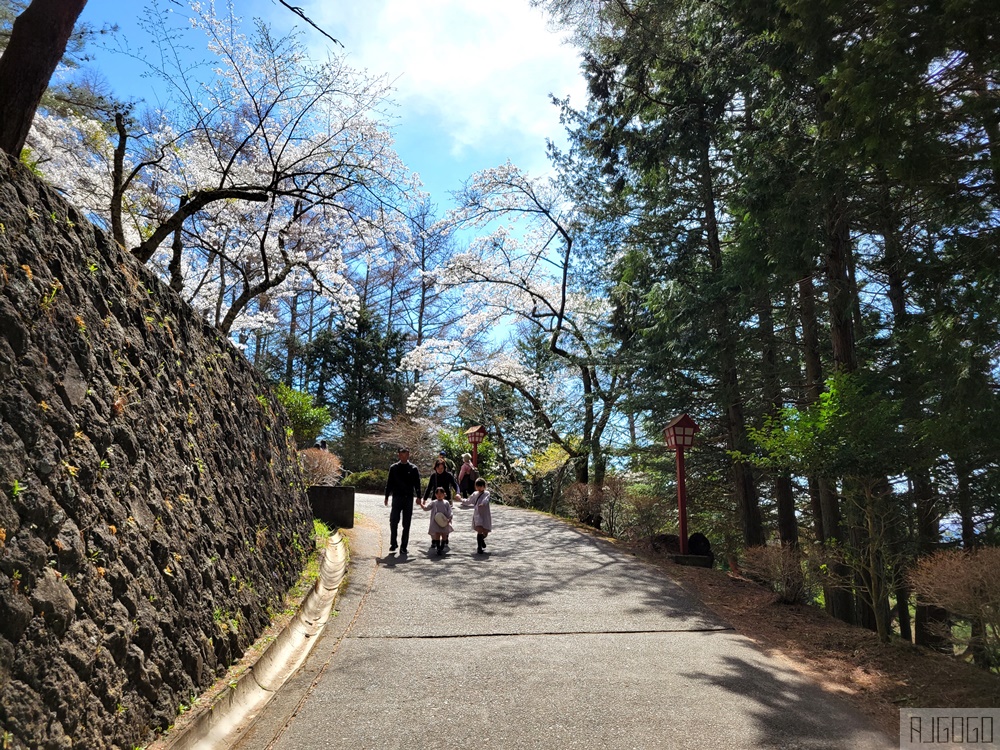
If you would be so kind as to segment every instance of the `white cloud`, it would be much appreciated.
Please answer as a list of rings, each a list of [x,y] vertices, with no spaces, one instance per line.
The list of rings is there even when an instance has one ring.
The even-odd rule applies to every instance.
[[[536,142],[539,153],[545,138],[559,139],[562,132],[556,108],[549,102],[549,95],[571,96],[574,103],[582,105],[584,89],[577,50],[562,41],[566,36],[549,29],[547,16],[524,0],[328,0],[307,9],[317,23],[344,43],[351,64],[375,72],[385,72],[396,79],[397,99],[403,119],[422,118],[447,135],[452,157],[483,149],[495,150],[499,144],[507,144],[512,152],[522,152],[528,142]]]

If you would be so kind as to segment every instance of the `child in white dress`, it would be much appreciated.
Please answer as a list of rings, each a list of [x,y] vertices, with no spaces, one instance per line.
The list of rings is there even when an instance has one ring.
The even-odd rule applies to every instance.
[[[444,554],[445,547],[448,546],[448,538],[453,529],[452,523],[453,515],[453,508],[446,496],[446,489],[442,486],[438,486],[435,491],[435,499],[429,502],[421,502],[421,507],[426,511],[430,512],[429,534],[432,538],[432,549],[436,549],[439,556]]]
[[[490,495],[486,488],[486,483],[484,479],[480,478],[475,481],[475,490],[463,504],[463,507],[471,507],[473,511],[472,527],[477,533],[477,550],[478,554],[485,554],[486,538],[492,529],[492,522],[490,504]]]

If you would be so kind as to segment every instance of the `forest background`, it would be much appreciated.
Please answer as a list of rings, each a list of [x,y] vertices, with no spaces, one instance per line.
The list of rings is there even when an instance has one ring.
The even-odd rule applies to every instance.
[[[998,166],[1000,162],[1000,9],[984,0],[922,5],[853,1],[537,0],[580,50],[588,97],[582,107],[558,99],[566,139],[550,145],[552,176],[533,176],[510,162],[471,175],[441,216],[395,151],[386,113],[393,91],[387,76],[351,68],[335,44],[323,59],[309,55],[302,31],[281,36],[261,20],[248,26],[223,6],[147,7],[141,23],[151,48],[128,63],[146,65],[163,92],[155,104],[119,98],[78,66],[104,29],[81,27],[32,127],[22,158],[226,334],[302,409],[302,446],[324,434],[356,481],[375,483],[400,442],[422,457],[463,451],[466,426],[486,426],[482,468],[501,500],[565,514],[627,540],[649,539],[675,528],[673,460],[659,432],[672,417],[686,411],[702,428],[689,460],[690,528],[709,535],[729,565],[754,569],[792,599],[811,598],[840,619],[943,650],[958,649],[985,669],[1000,666],[996,506],[998,494]],[[3,3],[4,34],[24,6]],[[194,38],[209,65],[189,63]]]

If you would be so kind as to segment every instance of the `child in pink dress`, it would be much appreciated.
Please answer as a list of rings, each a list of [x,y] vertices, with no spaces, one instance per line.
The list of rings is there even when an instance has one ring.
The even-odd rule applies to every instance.
[[[453,529],[452,523],[453,515],[453,508],[446,496],[446,489],[442,486],[438,486],[435,490],[435,497],[433,501],[427,502],[421,502],[421,507],[426,511],[430,512],[429,534],[432,538],[432,549],[437,549],[439,556],[444,554],[445,547],[448,546],[448,538]],[[445,524],[439,523],[443,519]]]
[[[492,522],[490,506],[490,495],[486,488],[486,483],[484,479],[480,478],[475,481],[475,492],[463,503],[463,507],[471,507],[473,511],[472,525],[477,534],[477,553],[485,554],[486,538],[492,529]]]

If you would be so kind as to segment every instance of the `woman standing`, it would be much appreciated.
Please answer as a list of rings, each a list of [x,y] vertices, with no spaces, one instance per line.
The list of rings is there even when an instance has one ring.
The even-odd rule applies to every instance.
[[[446,499],[451,503],[452,491],[453,487],[461,499],[461,491],[458,483],[452,473],[447,470],[444,459],[439,458],[434,465],[434,469],[430,475],[429,481],[423,498],[424,501],[435,497],[435,491],[438,487],[443,488],[446,494]]]

